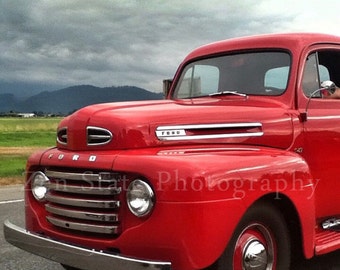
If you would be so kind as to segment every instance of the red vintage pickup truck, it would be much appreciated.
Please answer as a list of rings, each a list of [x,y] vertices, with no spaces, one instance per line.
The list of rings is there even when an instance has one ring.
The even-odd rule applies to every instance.
[[[4,230],[7,241],[27,251],[59,262],[67,269],[109,269],[113,270],[166,269],[184,270],[197,269],[234,269],[253,270],[288,269],[297,254],[308,258],[340,249],[340,101],[337,87],[340,83],[340,37],[322,34],[295,33],[266,35],[232,39],[211,44],[196,49],[186,57],[172,80],[166,80],[164,84],[165,100],[100,104],[83,108],[62,120],[58,127],[56,147],[35,153],[28,159],[25,192],[26,229],[22,229],[6,220]]]

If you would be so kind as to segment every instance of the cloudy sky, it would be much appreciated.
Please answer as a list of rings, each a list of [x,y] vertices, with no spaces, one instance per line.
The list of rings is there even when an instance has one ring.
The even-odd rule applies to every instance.
[[[64,87],[81,84],[91,84],[97,86],[108,86],[133,85],[153,91],[160,91],[162,79],[172,77],[178,65],[189,52],[198,46],[215,41],[234,37],[279,32],[321,32],[340,35],[339,18],[340,0],[324,0],[320,1],[308,0],[239,0],[210,0],[206,1],[196,0],[91,0],[0,0],[0,92],[23,90],[54,90]]]

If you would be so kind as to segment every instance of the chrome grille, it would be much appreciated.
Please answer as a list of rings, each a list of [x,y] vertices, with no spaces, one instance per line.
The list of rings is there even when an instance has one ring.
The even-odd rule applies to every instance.
[[[97,127],[96,127],[91,126],[87,127],[87,145],[90,146],[101,145],[108,144],[112,139],[112,134],[109,130]]]
[[[57,133],[57,141],[61,144],[66,145],[67,143],[67,128],[62,128],[58,130]]]
[[[121,191],[120,182],[117,174],[107,172],[103,173],[84,172],[84,173],[63,172],[55,170],[46,170],[45,173],[50,180],[47,186],[48,190],[45,207],[47,214],[46,218],[53,225],[61,229],[105,235],[118,235],[120,232],[120,221],[119,216],[120,206],[120,197]]]

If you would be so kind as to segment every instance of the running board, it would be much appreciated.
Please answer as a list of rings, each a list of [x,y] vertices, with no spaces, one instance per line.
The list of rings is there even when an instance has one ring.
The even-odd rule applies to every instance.
[[[316,230],[315,239],[315,253],[316,255],[320,255],[328,253],[336,250],[340,248],[340,219],[338,218],[329,218],[321,223],[321,226]]]
[[[320,255],[328,253],[336,250],[340,248],[340,233],[335,231],[318,229],[316,232],[315,239],[315,253],[316,255]]]

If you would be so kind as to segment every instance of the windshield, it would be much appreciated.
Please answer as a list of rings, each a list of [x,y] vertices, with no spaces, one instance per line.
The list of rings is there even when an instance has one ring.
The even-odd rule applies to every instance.
[[[265,95],[272,96],[281,95],[286,89],[288,81],[290,66],[290,55],[285,52],[273,51],[275,52],[265,51],[263,52],[256,52],[228,55],[201,60],[191,63],[185,67],[175,89],[173,97],[178,99],[200,97],[209,95],[214,96],[214,94],[223,92],[227,93],[234,92],[249,95]]]

